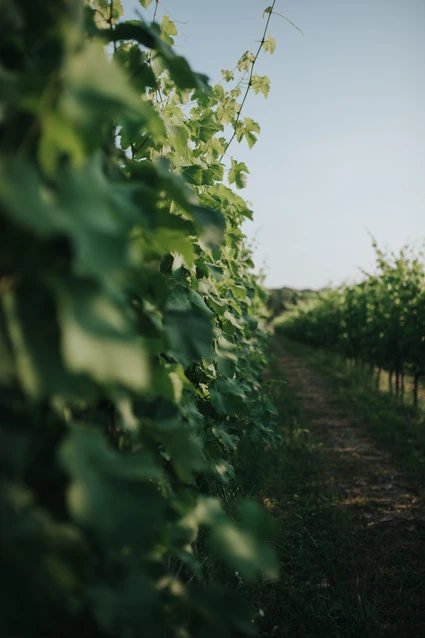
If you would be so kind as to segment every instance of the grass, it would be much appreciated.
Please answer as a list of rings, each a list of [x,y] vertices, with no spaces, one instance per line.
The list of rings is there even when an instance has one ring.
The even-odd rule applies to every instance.
[[[296,638],[319,637],[380,638],[418,638],[425,635],[425,618],[417,614],[418,598],[421,594],[422,578],[418,570],[412,569],[408,558],[402,551],[389,556],[376,530],[356,528],[342,503],[343,497],[334,479],[339,460],[324,443],[320,432],[311,433],[306,415],[295,395],[284,382],[277,360],[270,367],[270,376],[278,381],[275,402],[279,410],[280,430],[284,441],[278,449],[253,449],[248,443],[241,450],[238,471],[243,493],[264,504],[277,524],[275,547],[280,563],[281,577],[278,583],[263,582],[259,585],[240,584],[242,592],[256,610],[256,622],[261,637]],[[329,361],[326,374],[342,401],[347,401],[344,391],[352,388],[352,381],[342,367],[333,367]],[[369,393],[360,390],[356,382],[351,402],[365,420],[371,405]],[[303,357],[318,368],[326,364],[318,355],[303,351]],[[379,414],[390,415],[391,408]],[[373,418],[378,433],[377,417]],[[388,440],[382,433],[380,440]]]
[[[417,408],[389,394],[387,385],[383,374],[380,389],[376,390],[370,372],[360,370],[348,363],[339,355],[284,340],[285,346],[289,352],[299,357],[310,367],[318,372],[326,381],[336,399],[344,407],[356,414],[356,424],[366,432],[368,436],[389,452],[397,463],[416,481],[421,485],[425,485],[425,413],[421,406]]]

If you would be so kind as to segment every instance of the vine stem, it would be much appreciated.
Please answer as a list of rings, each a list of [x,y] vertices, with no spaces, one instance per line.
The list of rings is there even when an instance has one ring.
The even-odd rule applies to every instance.
[[[113,8],[114,0],[110,0],[110,13],[109,20],[110,30],[113,31],[113,25],[112,21],[113,15]],[[113,41],[114,53],[116,53],[116,42],[114,38]]]
[[[255,65],[262,49],[267,33],[269,25],[276,1],[277,0],[273,0],[272,5],[268,9],[268,15],[265,27],[262,38],[259,45],[258,49],[251,63],[250,76],[249,74],[248,85],[241,103],[234,125],[234,129],[233,133],[224,150],[219,160],[221,162],[228,149],[236,136],[237,132],[237,127],[241,117],[242,111],[252,85],[252,79]]]
[[[155,22],[156,20],[160,2],[159,0],[155,0],[155,7],[152,22]],[[163,101],[161,91],[159,87],[158,86],[155,90],[156,98],[158,102],[160,101],[163,105]],[[148,61],[149,64],[152,70],[152,49],[149,54]]]
[[[153,18],[153,20],[151,21],[155,22],[158,10],[159,4],[159,0],[155,0],[156,5],[155,8]]]

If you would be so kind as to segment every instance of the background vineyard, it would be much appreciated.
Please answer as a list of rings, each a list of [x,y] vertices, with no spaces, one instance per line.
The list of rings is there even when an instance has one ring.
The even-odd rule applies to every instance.
[[[415,405],[418,401],[419,382],[425,371],[425,272],[422,252],[416,254],[406,246],[399,254],[387,254],[375,245],[376,265],[374,274],[366,274],[360,283],[341,287],[321,293],[317,298],[283,316],[278,328],[291,339],[339,352],[357,365],[370,367],[372,373],[376,373],[376,383],[379,388],[382,382],[381,371],[388,373],[389,388],[398,396],[404,396],[407,376]]]
[[[265,295],[260,279],[252,274],[252,260],[240,226],[253,212],[234,190],[244,186],[248,168],[228,155],[232,139],[254,145],[260,126],[240,110],[248,90],[268,96],[268,79],[255,74],[255,60],[262,51],[272,53],[276,42],[266,33],[274,4],[264,12],[265,29],[257,53],[244,52],[234,71],[225,71],[221,82],[213,87],[171,48],[177,27],[168,16],[149,26],[143,19],[124,21],[120,0],[85,1],[3,2],[0,29],[0,238],[1,483],[2,541],[0,558],[3,588],[0,634],[5,637],[102,636],[226,636],[253,631],[252,614],[235,592],[241,581],[277,577],[276,561],[269,543],[272,524],[257,504],[233,498],[234,467],[240,440],[262,447],[276,443],[275,409],[262,382],[267,350]]]

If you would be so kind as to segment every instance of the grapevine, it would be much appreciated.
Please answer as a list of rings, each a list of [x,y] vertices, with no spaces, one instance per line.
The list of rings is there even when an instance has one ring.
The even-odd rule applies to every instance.
[[[367,365],[377,372],[377,384],[382,369],[389,373],[390,386],[398,396],[404,394],[404,380],[406,375],[413,376],[413,403],[417,405],[419,380],[425,373],[425,272],[422,252],[417,254],[406,246],[398,253],[384,253],[374,240],[376,263],[375,273],[365,273],[362,281],[356,284],[344,286],[324,292],[312,304],[288,314],[280,329],[288,336],[294,339],[340,352],[346,357],[363,366]]]
[[[231,72],[224,73],[230,89],[212,86],[172,49],[177,26],[166,14],[160,23],[124,19],[120,0],[6,2],[0,27],[0,222],[1,226],[0,323],[1,478],[3,611],[0,622],[1,636],[120,636],[225,636],[252,632],[251,615],[235,592],[239,579],[277,578],[276,560],[270,544],[272,525],[258,504],[245,500],[229,513],[221,503],[236,474],[233,465],[241,438],[258,445],[276,444],[276,410],[262,387],[267,345],[265,294],[260,278],[252,274],[252,256],[245,243],[240,224],[253,213],[231,186],[243,188],[248,168],[232,158],[226,186],[222,158],[229,148],[224,129],[229,124],[238,140],[254,144],[260,125],[241,114],[240,89]],[[247,88],[268,95],[268,79],[252,74]],[[244,55],[237,65],[242,74],[250,63]],[[262,49],[271,53],[273,40],[263,38]]]

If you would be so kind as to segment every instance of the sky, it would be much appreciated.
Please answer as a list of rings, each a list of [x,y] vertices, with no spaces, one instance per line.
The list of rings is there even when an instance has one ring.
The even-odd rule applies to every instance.
[[[419,247],[425,240],[425,0],[277,0],[275,10],[296,24],[302,34],[278,14],[272,16],[269,32],[278,43],[274,55],[262,54],[255,71],[271,79],[269,99],[253,95],[247,100],[244,113],[260,123],[261,133],[257,143],[250,151],[245,143],[232,145],[228,152],[237,160],[246,162],[250,171],[247,186],[240,194],[253,205],[254,219],[243,227],[249,241],[253,243],[256,268],[265,270],[267,287],[315,288],[359,279],[360,269],[371,270],[374,261],[369,232],[381,246],[397,252],[405,243]],[[271,0],[161,0],[158,12],[160,20],[166,11],[179,22],[176,52],[186,57],[195,70],[207,74],[213,84],[221,78],[221,69],[231,69],[245,50],[258,46],[265,24],[262,14]],[[153,5],[146,13],[135,0],[124,0],[126,17],[135,17],[135,7],[151,19]]]

